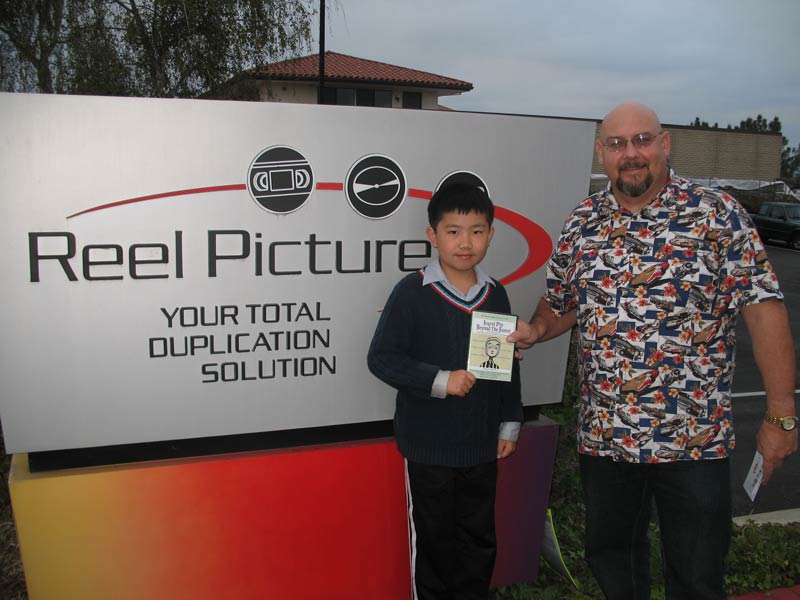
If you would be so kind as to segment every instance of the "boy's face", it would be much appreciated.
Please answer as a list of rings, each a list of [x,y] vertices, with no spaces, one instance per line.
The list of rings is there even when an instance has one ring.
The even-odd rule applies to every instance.
[[[438,249],[440,264],[447,278],[472,271],[477,264],[483,259],[488,249],[494,230],[488,221],[486,215],[475,212],[463,214],[456,211],[445,213],[435,229],[428,227],[426,233],[432,245]]]

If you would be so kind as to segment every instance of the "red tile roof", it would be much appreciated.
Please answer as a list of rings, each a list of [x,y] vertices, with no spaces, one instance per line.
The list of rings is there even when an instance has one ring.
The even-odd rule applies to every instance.
[[[332,82],[348,82],[374,84],[398,85],[467,91],[474,89],[472,83],[431,73],[360,58],[330,51],[325,51],[325,80]],[[315,81],[319,79],[319,54],[313,54],[308,56],[264,65],[245,71],[244,78],[268,78],[274,80]]]

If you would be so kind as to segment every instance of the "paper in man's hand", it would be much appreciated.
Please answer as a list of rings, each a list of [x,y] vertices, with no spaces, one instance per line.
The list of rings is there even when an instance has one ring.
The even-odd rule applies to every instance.
[[[744,482],[743,486],[752,503],[755,499],[763,479],[764,469],[764,462],[763,457],[757,450],[750,468]]]

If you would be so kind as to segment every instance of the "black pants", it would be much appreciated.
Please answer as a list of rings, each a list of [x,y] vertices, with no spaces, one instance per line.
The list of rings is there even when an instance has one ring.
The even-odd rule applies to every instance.
[[[497,466],[495,461],[471,467],[456,468],[428,465],[406,461],[406,477],[411,545],[412,588],[414,600],[486,600],[493,571],[496,551],[494,509],[496,492]]]
[[[728,459],[671,462],[656,464],[640,464],[616,462],[612,459],[580,455],[580,464],[586,507],[586,559],[608,600],[650,600],[650,586],[648,526],[654,499],[658,515],[667,600],[725,600],[724,581],[724,560],[729,547],[731,528],[730,476]]]

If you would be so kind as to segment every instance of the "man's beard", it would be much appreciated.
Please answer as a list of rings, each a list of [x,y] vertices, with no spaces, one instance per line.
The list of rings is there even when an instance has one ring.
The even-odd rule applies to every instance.
[[[616,181],[616,187],[624,194],[629,197],[635,198],[644,194],[650,187],[653,183],[654,180],[652,175],[649,171],[646,177],[641,183],[627,183],[623,180],[621,174]],[[629,165],[632,166],[640,166],[638,165]],[[621,168],[625,168],[623,165]]]

